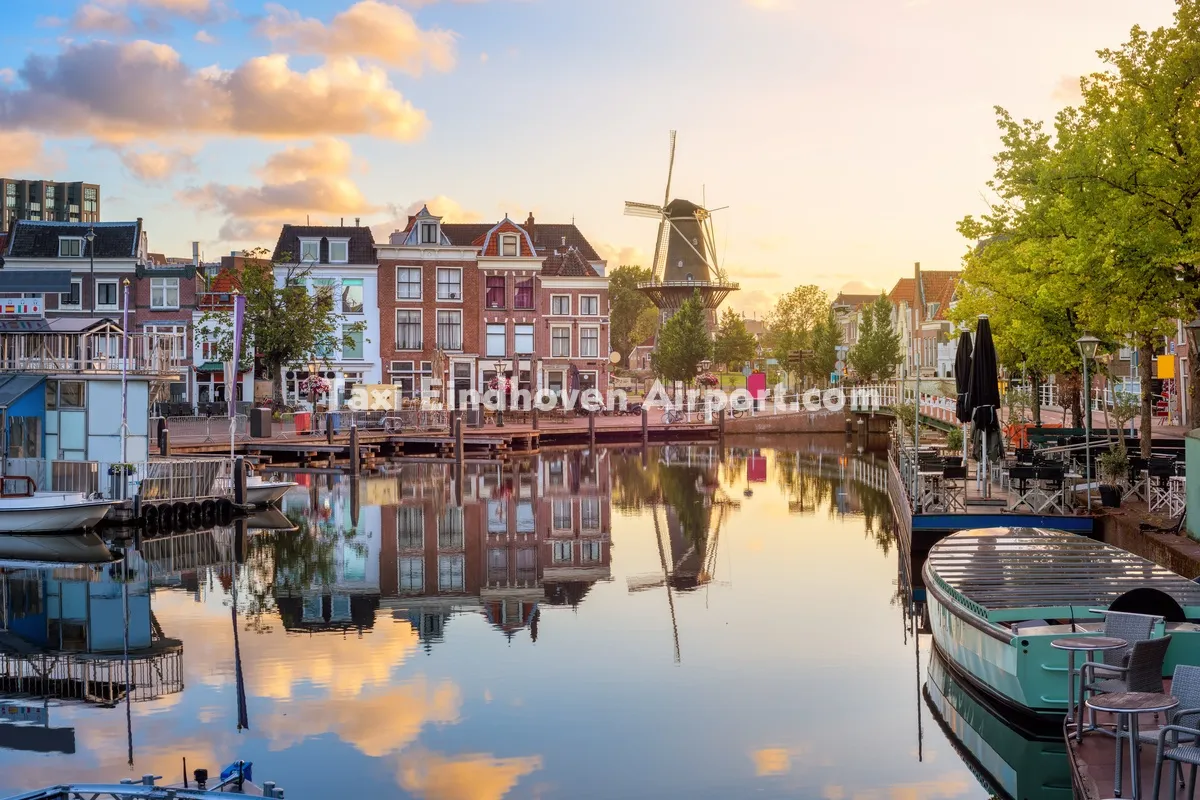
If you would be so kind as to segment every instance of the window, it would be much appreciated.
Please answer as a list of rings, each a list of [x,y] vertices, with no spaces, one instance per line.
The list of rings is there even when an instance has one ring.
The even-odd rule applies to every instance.
[[[437,311],[437,346],[443,350],[462,351],[462,319],[460,311]]]
[[[364,309],[364,279],[342,279],[342,313],[362,314]]]
[[[439,591],[462,591],[464,586],[464,568],[465,558],[462,554],[453,556],[439,556]]]
[[[420,370],[414,370],[415,362],[411,361],[392,361],[390,370],[392,384],[397,387],[403,398],[417,398],[422,387],[421,380],[432,376],[431,362],[425,361],[419,362]]]
[[[151,278],[151,299],[150,304],[152,310],[179,309],[179,278]]]
[[[58,408],[63,409],[80,409],[85,407],[85,383],[82,381],[59,381],[59,395]]]
[[[348,254],[348,240],[330,240],[328,243],[329,263],[348,263],[349,259]]]
[[[580,303],[580,315],[591,316],[599,316],[599,296],[593,295],[584,295],[579,297]]]
[[[461,284],[462,276],[461,269],[455,268],[437,268],[437,299],[442,300],[462,300],[462,288]]]
[[[402,506],[397,508],[396,518],[397,528],[397,546],[400,551],[411,550],[423,550],[424,518],[423,508],[419,506]]]
[[[109,281],[97,281],[96,286],[96,302],[97,308],[116,308],[118,305],[118,285],[117,281]]]
[[[438,229],[438,224],[435,222],[424,222],[420,224],[420,244],[439,244]]]
[[[498,579],[502,580],[507,572],[507,550],[503,548],[490,548],[488,551],[488,571],[494,573],[498,573]]]
[[[601,553],[602,545],[600,541],[592,540],[580,541],[581,547],[581,563],[598,563],[601,559]]]
[[[570,530],[572,521],[572,503],[570,499],[555,499],[553,502],[553,528],[556,530]]]
[[[397,283],[396,300],[420,300],[422,296],[421,273],[421,268],[400,267],[396,270]]]
[[[77,309],[81,307],[82,279],[75,279],[71,281],[71,288],[69,293],[61,293],[59,296],[59,305],[60,309],[65,309],[70,308]]]
[[[582,328],[580,331],[580,356],[587,358],[594,358],[598,357],[599,351],[599,328]]]
[[[311,281],[314,296],[318,297],[322,302],[332,305],[335,279],[329,278],[312,278]]]
[[[571,354],[570,328],[566,327],[555,327],[551,329],[551,356],[561,358],[569,358]]]
[[[442,550],[459,550],[464,548],[465,541],[463,523],[463,510],[458,506],[445,509],[438,522],[438,548]]]
[[[490,309],[500,309],[504,308],[505,294],[505,278],[502,276],[488,276],[486,279],[486,307]]]
[[[518,533],[531,533],[535,532],[535,514],[533,504],[530,500],[522,500],[517,502],[516,511],[517,522],[516,527]]]
[[[408,557],[399,559],[399,588],[402,592],[415,593],[421,593],[424,589],[424,559],[420,557]]]
[[[84,254],[84,239],[73,237],[59,237],[59,257],[82,257]],[[13,198],[14,202],[9,204],[10,207],[15,206],[15,198]]]
[[[549,371],[547,374],[547,389],[552,392],[559,393],[563,392],[564,382],[564,373],[561,371]]]
[[[534,307],[533,296],[534,278],[523,278],[515,280],[514,308],[522,310],[532,310]]]
[[[518,355],[531,355],[534,351],[534,325],[530,324],[516,324],[514,330],[514,353]]]
[[[348,331],[344,331],[344,340],[342,344],[342,356],[343,360],[360,360],[364,359],[364,332],[361,330],[352,330]]]
[[[551,300],[551,315],[570,315],[570,295],[552,295]]]
[[[553,563],[571,563],[573,560],[573,542],[569,541],[554,541],[552,544],[553,548],[552,553]]]
[[[12,458],[41,458],[41,418],[29,416],[16,416],[9,417],[8,450],[7,457]]]
[[[516,234],[504,234],[500,236],[500,253],[502,257],[515,257],[519,254],[518,237]]]
[[[508,526],[507,521],[507,500],[502,499],[500,500],[489,500],[487,503],[487,529],[488,533],[507,533]]]
[[[488,324],[486,327],[486,356],[491,357],[504,357],[506,354],[506,325],[502,323],[498,324]]]
[[[409,310],[397,309],[396,314],[396,326],[395,349],[399,351],[417,351],[422,350],[422,312],[418,310]]]
[[[600,501],[598,497],[585,497],[581,499],[581,529],[585,531],[595,531],[600,529]]]
[[[580,392],[584,392],[588,390],[597,388],[597,373],[594,371],[581,371],[579,374],[579,388]]]
[[[299,261],[302,263],[316,263],[320,261],[320,239],[300,239],[300,248]]]

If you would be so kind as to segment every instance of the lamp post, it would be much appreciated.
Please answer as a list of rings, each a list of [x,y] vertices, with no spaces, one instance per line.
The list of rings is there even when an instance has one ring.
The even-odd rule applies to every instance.
[[[129,337],[129,303],[130,279],[124,278],[123,285],[122,356],[121,361],[122,367],[121,390],[121,485],[120,499],[126,499],[128,480],[128,475],[126,471],[127,455],[128,421],[128,381]]]
[[[504,427],[504,420],[503,415],[505,403],[505,397],[507,385],[507,380],[502,380],[502,368],[505,362],[498,360],[494,362],[495,372],[495,377],[498,394],[498,406],[496,416],[496,427]]]
[[[1090,381],[1088,369],[1089,361],[1095,357],[1100,340],[1089,333],[1076,340],[1083,360],[1083,382],[1085,425],[1085,455],[1086,465],[1085,476],[1087,492],[1088,513],[1091,509],[1092,495],[1091,491],[1092,475],[1091,446],[1092,413],[1090,395]]]
[[[96,237],[94,226],[90,226],[85,236],[88,243],[91,289],[92,298],[91,305],[91,311],[94,316],[96,307],[96,289],[94,273],[94,241]]]

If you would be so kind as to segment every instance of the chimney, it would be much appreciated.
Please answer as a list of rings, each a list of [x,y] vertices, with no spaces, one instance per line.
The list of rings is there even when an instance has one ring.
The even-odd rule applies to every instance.
[[[192,250],[193,266],[198,268],[200,264],[200,260],[199,241],[192,241]]]
[[[344,217],[339,218],[339,227],[344,227]]]
[[[536,236],[536,227],[534,215],[530,212],[526,221],[525,222],[524,227],[532,241],[536,244],[537,241]]]
[[[360,217],[355,217],[355,227],[361,227],[360,224]]]

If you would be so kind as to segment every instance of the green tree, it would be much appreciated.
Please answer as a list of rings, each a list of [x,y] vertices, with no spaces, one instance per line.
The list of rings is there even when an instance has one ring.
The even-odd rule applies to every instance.
[[[858,332],[858,341],[849,351],[848,358],[858,377],[864,380],[888,380],[894,375],[897,364],[901,361],[902,353],[899,333],[894,330],[892,323],[892,305],[886,294],[882,293],[868,306],[862,308],[863,319]]]
[[[680,307],[660,329],[652,359],[653,371],[660,377],[669,381],[682,381],[687,385],[696,378],[699,362],[711,358],[712,344],[706,325],[706,312],[698,294],[682,303]]]
[[[812,356],[806,370],[816,382],[827,383],[835,368],[838,357],[838,348],[843,342],[842,328],[830,306],[825,317],[813,329],[811,340]]]
[[[716,338],[713,344],[713,360],[729,369],[736,369],[753,359],[757,348],[757,340],[748,330],[741,315],[728,307],[722,314]]]
[[[246,260],[238,278],[246,301],[244,353],[254,352],[256,377],[271,379],[278,389],[281,368],[288,364],[307,362],[311,357],[325,360],[345,347],[356,343],[356,334],[366,327],[363,323],[346,324],[346,318],[335,311],[335,301],[332,288],[309,292],[306,284],[311,269],[290,264],[291,254],[283,254],[279,262],[272,262],[265,247],[244,252]],[[232,359],[233,329],[230,312],[208,312],[201,318],[198,334],[214,343],[221,361]],[[282,285],[277,285],[275,271],[277,267],[285,270]]]
[[[780,297],[767,319],[767,344],[772,355],[791,377],[791,369],[788,365],[788,356],[790,352],[808,349],[811,344],[811,334],[818,322],[825,318],[829,305],[829,298],[815,285],[801,285]]]
[[[637,283],[651,281],[650,270],[639,266],[623,265],[609,273],[610,331],[612,345],[622,356],[626,364],[633,348],[641,344],[654,333],[657,326],[657,311],[647,296],[637,289]]]

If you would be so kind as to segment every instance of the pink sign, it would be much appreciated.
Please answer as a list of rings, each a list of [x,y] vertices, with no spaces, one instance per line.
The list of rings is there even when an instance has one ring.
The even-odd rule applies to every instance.
[[[762,483],[766,482],[767,462],[765,457],[757,455],[747,458],[747,478],[748,482]]]
[[[751,396],[757,400],[765,399],[767,394],[767,377],[765,373],[753,373],[746,377],[746,387]]]

